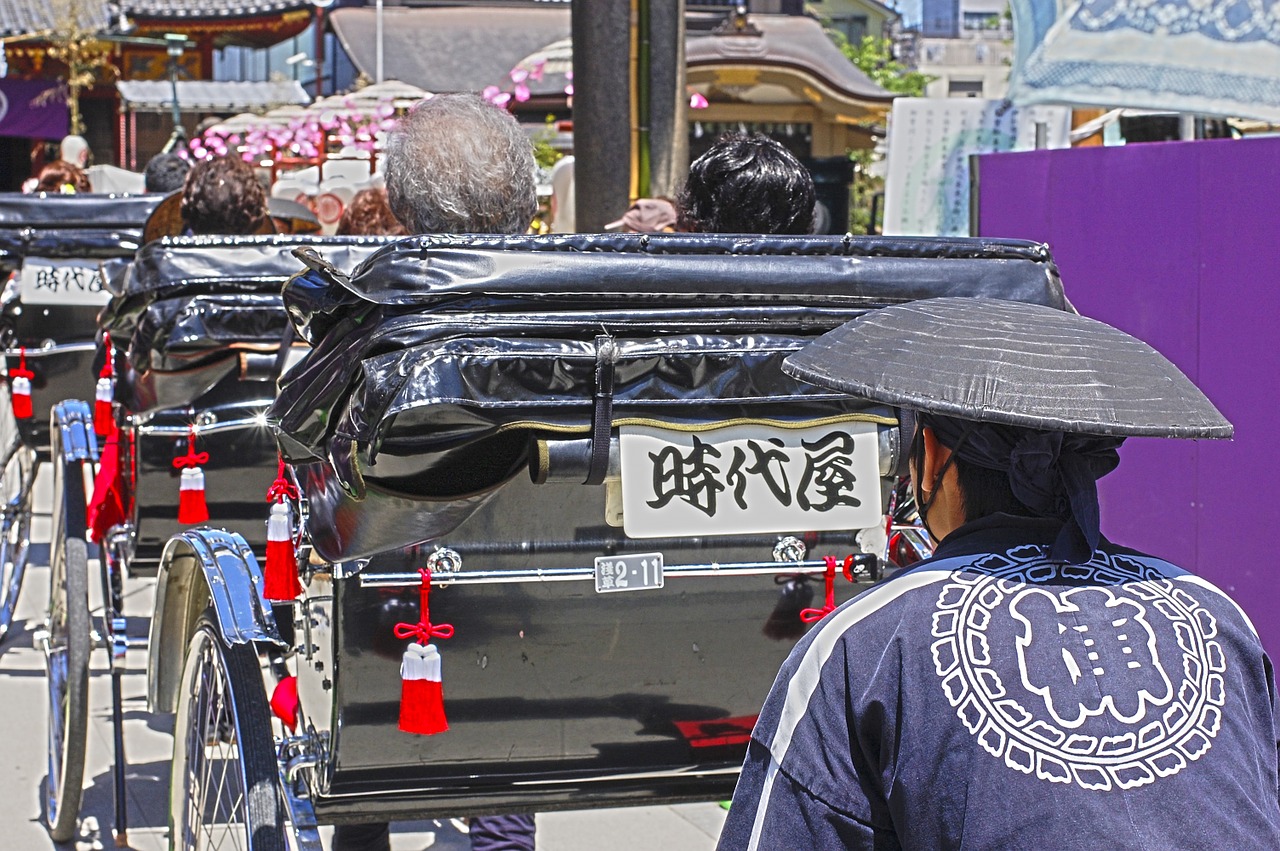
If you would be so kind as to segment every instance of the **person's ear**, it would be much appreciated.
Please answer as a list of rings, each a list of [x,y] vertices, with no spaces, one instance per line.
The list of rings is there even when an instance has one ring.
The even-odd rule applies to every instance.
[[[922,468],[920,472],[920,482],[924,493],[931,493],[936,486],[940,486],[938,479],[939,474],[947,464],[951,454],[951,450],[942,444],[931,427],[925,426],[923,430],[923,440],[924,448]]]

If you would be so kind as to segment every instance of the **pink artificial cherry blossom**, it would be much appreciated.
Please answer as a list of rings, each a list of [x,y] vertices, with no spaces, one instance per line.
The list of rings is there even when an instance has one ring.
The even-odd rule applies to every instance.
[[[519,102],[525,102],[529,100],[531,96],[529,86],[522,82],[515,85],[513,93],[515,100]]]
[[[693,109],[704,109],[709,107],[709,101],[701,92],[694,92],[690,98],[689,106]]]

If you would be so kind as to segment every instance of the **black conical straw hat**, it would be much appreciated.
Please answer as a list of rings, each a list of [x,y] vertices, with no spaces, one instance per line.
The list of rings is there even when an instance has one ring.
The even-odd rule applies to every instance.
[[[1146,343],[1099,321],[1039,305],[990,299],[948,297],[922,300],[872,311],[826,334],[785,360],[784,372],[814,384],[891,405],[965,419],[1047,430],[1101,435],[1197,438],[1230,438],[1234,428],[1185,375]]]

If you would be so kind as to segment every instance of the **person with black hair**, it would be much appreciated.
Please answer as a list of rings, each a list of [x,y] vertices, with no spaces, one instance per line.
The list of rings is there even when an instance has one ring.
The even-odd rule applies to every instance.
[[[814,183],[809,172],[790,151],[774,140],[761,134],[730,134],[721,138],[704,154],[692,163],[685,184],[678,197],[678,230],[689,232],[719,233],[806,234],[813,233],[816,198]]]
[[[181,190],[190,167],[189,161],[176,154],[163,152],[155,155],[148,162],[144,171],[144,188],[147,193],[169,193]]]
[[[935,298],[869,312],[788,358],[784,370],[816,385],[916,412],[910,471],[921,517],[938,546],[935,555],[836,608],[796,645],[758,716],[719,849],[1280,848],[1280,780],[1277,696],[1273,666],[1247,616],[1222,590],[1162,559],[1119,546],[1101,536],[1096,480],[1116,467],[1125,436],[1230,438],[1233,427],[1177,368],[1143,343],[1105,324],[1051,308],[985,299]]]

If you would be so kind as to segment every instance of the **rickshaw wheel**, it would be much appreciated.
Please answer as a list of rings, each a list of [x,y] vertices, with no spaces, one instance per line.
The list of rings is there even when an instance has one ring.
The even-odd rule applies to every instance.
[[[0,476],[0,642],[5,638],[11,626],[27,563],[29,552],[35,453],[20,443],[15,430],[5,455],[6,461]]]
[[[47,650],[45,654],[49,704],[48,727],[48,773],[46,781],[46,821],[53,841],[67,842],[75,835],[81,800],[87,738],[89,667],[91,647],[88,595],[87,542],[81,537],[68,534],[68,517],[84,517],[84,492],[80,463],[61,460],[58,436],[54,435],[54,490]]]
[[[225,645],[211,616],[204,615],[190,643],[184,665],[175,727],[170,799],[171,847],[184,849],[219,848],[252,849],[256,851],[283,851],[287,848],[270,717],[256,651],[251,644]]]

